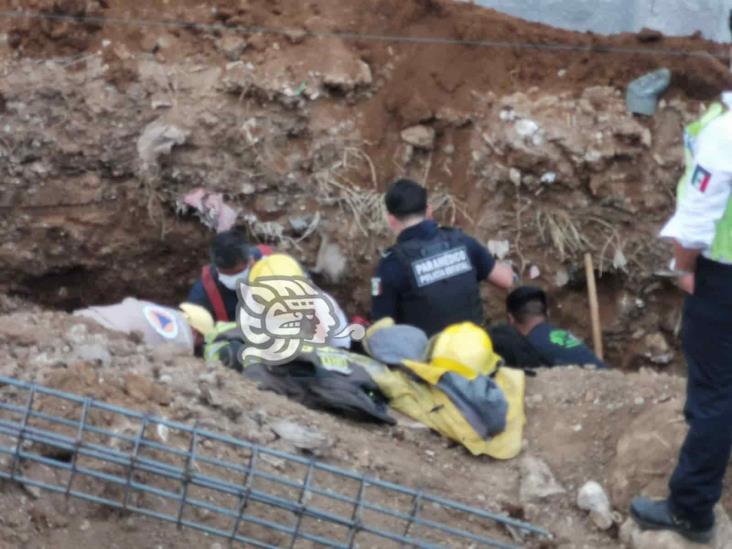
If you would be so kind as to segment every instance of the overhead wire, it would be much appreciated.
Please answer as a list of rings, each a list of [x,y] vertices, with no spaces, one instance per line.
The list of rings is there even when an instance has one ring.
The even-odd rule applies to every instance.
[[[584,45],[556,43],[539,43],[516,41],[485,40],[481,39],[471,40],[443,37],[411,36],[343,31],[326,31],[291,28],[259,26],[232,25],[220,23],[206,23],[173,19],[152,19],[128,18],[87,15],[73,15],[30,11],[6,10],[0,12],[0,18],[11,19],[22,19],[50,20],[107,25],[123,25],[137,27],[156,27],[190,29],[209,31],[235,31],[244,34],[266,34],[288,36],[295,34],[305,37],[316,38],[336,38],[345,40],[432,45],[461,46],[483,48],[535,50],[553,52],[574,52],[592,54],[650,55],[687,58],[694,57],[727,59],[729,55],[724,53],[711,52],[707,50],[693,51],[671,48],[657,48],[627,47],[593,44]]]

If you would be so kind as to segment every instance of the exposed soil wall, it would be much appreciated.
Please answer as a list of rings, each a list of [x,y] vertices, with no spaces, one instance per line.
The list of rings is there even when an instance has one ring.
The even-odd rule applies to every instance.
[[[681,171],[680,127],[731,81],[725,66],[715,59],[605,53],[602,47],[665,48],[718,52],[718,46],[696,38],[667,38],[649,33],[605,38],[556,30],[461,3],[423,0],[370,2],[369,7],[339,1],[166,3],[11,2],[9,8],[37,10],[55,17],[86,16],[92,20],[0,18],[4,36],[0,90],[0,209],[0,285],[4,291],[67,310],[85,303],[113,301],[130,294],[173,304],[182,300],[205,258],[205,245],[212,233],[176,210],[176,200],[199,185],[221,193],[240,210],[239,222],[257,239],[269,241],[299,254],[313,268],[324,242],[338,245],[347,260],[346,269],[319,268],[321,279],[355,314],[368,306],[368,278],[388,237],[384,230],[378,194],[395,176],[408,175],[427,184],[439,206],[440,219],[459,224],[482,240],[509,240],[508,257],[526,279],[531,272],[564,304],[557,315],[587,337],[581,256],[591,250],[598,268],[610,357],[616,363],[645,362],[644,338],[660,330],[673,339],[679,295],[649,275],[667,256],[653,236],[672,208],[674,186]],[[675,79],[656,117],[636,120],[624,111],[623,88],[630,80],[661,65],[671,67]],[[309,36],[332,31],[476,41],[516,41],[587,48],[583,51],[501,48]],[[181,132],[184,141],[151,160],[140,147],[140,136],[160,123]],[[219,26],[198,28],[106,22],[98,17],[191,21]],[[501,318],[500,296],[486,290],[492,318]],[[251,26],[291,30],[284,34],[242,32]],[[318,213],[317,229],[300,241],[302,222],[310,223]],[[630,341],[638,341],[640,358],[626,354]]]

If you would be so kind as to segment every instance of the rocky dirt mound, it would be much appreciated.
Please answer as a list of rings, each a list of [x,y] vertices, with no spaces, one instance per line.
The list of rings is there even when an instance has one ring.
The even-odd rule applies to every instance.
[[[175,348],[148,349],[133,338],[107,332],[93,324],[62,313],[19,313],[0,316],[0,373],[83,395],[88,395],[132,409],[188,423],[289,452],[304,451],[275,433],[274,425],[283,419],[319,432],[324,442],[315,454],[327,463],[419,488],[489,510],[504,512],[548,528],[556,537],[547,547],[618,547],[620,527],[630,497],[639,492],[661,497],[684,431],[680,410],[683,379],[646,371],[630,375],[569,369],[543,371],[529,380],[526,399],[528,422],[522,454],[515,460],[502,462],[471,457],[467,452],[401,417],[396,427],[382,427],[357,423],[308,409],[270,393],[262,392],[234,372],[181,355]],[[30,489],[6,484],[0,495],[3,520],[0,535],[3,543],[33,547],[52,546],[61,548],[106,543],[119,546],[164,547],[214,546],[215,539],[135,516],[121,515],[96,506],[52,496]],[[600,531],[576,503],[577,491],[589,480],[598,481],[609,493],[619,521],[608,531]],[[637,534],[634,547],[656,547],[643,542]],[[35,469],[28,471],[35,477],[54,472]],[[729,489],[723,506],[732,509]],[[125,424],[106,426],[125,432]],[[47,409],[46,413],[65,413],[59,409]],[[626,527],[626,537],[635,535]]]
[[[551,289],[558,321],[589,337],[581,258],[589,250],[597,266],[609,363],[628,370],[680,362],[675,346],[679,325],[679,295],[651,273],[666,261],[666,252],[653,238],[670,211],[681,166],[681,127],[699,114],[702,103],[732,84],[718,46],[696,38],[668,39],[654,33],[603,38],[530,24],[464,3],[433,0],[377,0],[366,10],[358,2],[259,0],[117,2],[62,0],[9,1],[4,10],[37,10],[51,18],[0,17],[0,292],[0,372],[187,422],[196,421],[238,437],[296,452],[297,448],[273,432],[272,424],[283,418],[320,431],[328,441],[321,459],[535,522],[556,534],[556,547],[617,547],[620,538],[633,547],[678,547],[678,541],[619,527],[632,494],[662,495],[685,427],[680,412],[683,379],[644,370],[625,376],[618,372],[550,371],[528,380],[526,444],[521,458],[507,463],[476,459],[406,420],[391,429],[360,425],[314,412],[255,388],[235,374],[164,349],[154,351],[61,313],[42,312],[21,299],[66,309],[133,296],[179,304],[205,259],[205,246],[212,233],[181,205],[181,196],[199,187],[222,193],[252,237],[297,254],[352,313],[363,313],[368,303],[368,279],[387,238],[380,193],[394,176],[409,175],[429,186],[441,221],[463,225],[530,279]],[[161,547],[218,546],[212,538],[6,484],[0,496],[0,539],[8,546],[69,548],[90,545]],[[625,111],[622,92],[629,81],[661,65],[673,70],[673,83],[653,119],[634,118]],[[622,515],[609,531],[600,531],[576,503],[577,492],[589,479],[601,483]],[[469,41],[475,44],[379,39],[387,35]],[[501,297],[487,291],[492,319],[502,317]],[[661,53],[669,49],[712,53],[688,58]],[[659,50],[659,54],[618,52],[609,48]],[[732,508],[728,490],[722,507]]]
[[[678,295],[651,274],[667,257],[653,237],[672,207],[674,186],[681,172],[681,125],[698,114],[701,104],[728,84],[729,75],[713,57],[688,59],[671,55],[609,53],[607,47],[698,50],[719,54],[719,46],[697,39],[667,39],[652,33],[603,39],[527,23],[462,3],[417,0],[376,2],[369,11],[339,0],[301,2],[270,1],[149,4],[41,0],[32,4],[12,2],[10,7],[41,11],[53,19],[0,18],[6,40],[0,42],[0,178],[0,260],[0,286],[7,292],[66,309],[133,295],[177,305],[197,275],[211,234],[180,208],[180,197],[199,186],[221,193],[239,212],[238,222],[259,239],[299,255],[351,313],[364,313],[368,305],[368,279],[383,247],[388,244],[379,193],[394,176],[408,175],[428,185],[442,221],[463,226],[512,262],[524,277],[546,285],[562,306],[555,311],[557,319],[588,338],[581,255],[590,250],[598,269],[608,359],[624,368],[679,361],[672,347],[678,324]],[[629,80],[663,64],[673,70],[674,82],[656,117],[636,120],[624,111],[622,91]],[[583,50],[492,47],[376,40],[373,35],[575,46]],[[149,25],[162,19],[216,24],[212,26]],[[487,292],[494,321],[502,316],[500,296]],[[370,34],[367,40],[322,32]],[[149,21],[121,25],[120,18]]]

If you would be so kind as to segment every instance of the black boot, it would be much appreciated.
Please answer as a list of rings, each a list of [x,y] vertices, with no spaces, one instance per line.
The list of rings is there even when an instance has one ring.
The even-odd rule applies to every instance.
[[[642,529],[655,530],[669,530],[677,533],[689,540],[698,543],[708,543],[713,538],[714,530],[714,525],[706,528],[701,528],[689,521],[673,515],[668,500],[655,501],[642,497],[635,497],[630,508],[630,514]]]

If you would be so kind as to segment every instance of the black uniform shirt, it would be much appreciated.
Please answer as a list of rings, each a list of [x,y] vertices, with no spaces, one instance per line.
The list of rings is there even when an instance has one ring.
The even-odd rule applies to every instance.
[[[527,338],[534,348],[554,366],[571,365],[583,366],[588,365],[594,365],[599,368],[606,368],[606,366],[583,342],[567,331],[557,328],[548,322],[544,322],[537,326],[528,334]]]
[[[376,274],[372,281],[372,297],[371,320],[375,322],[384,317],[394,318],[395,322],[400,323],[398,316],[400,295],[404,294],[409,288],[411,274],[393,253],[386,252],[379,263]],[[478,281],[482,281],[488,278],[495,265],[495,260],[486,248],[473,238],[463,234],[463,242],[477,274]],[[429,220],[424,221],[401,232],[397,239],[398,243],[416,239],[430,239],[436,237],[440,229],[436,222]]]

